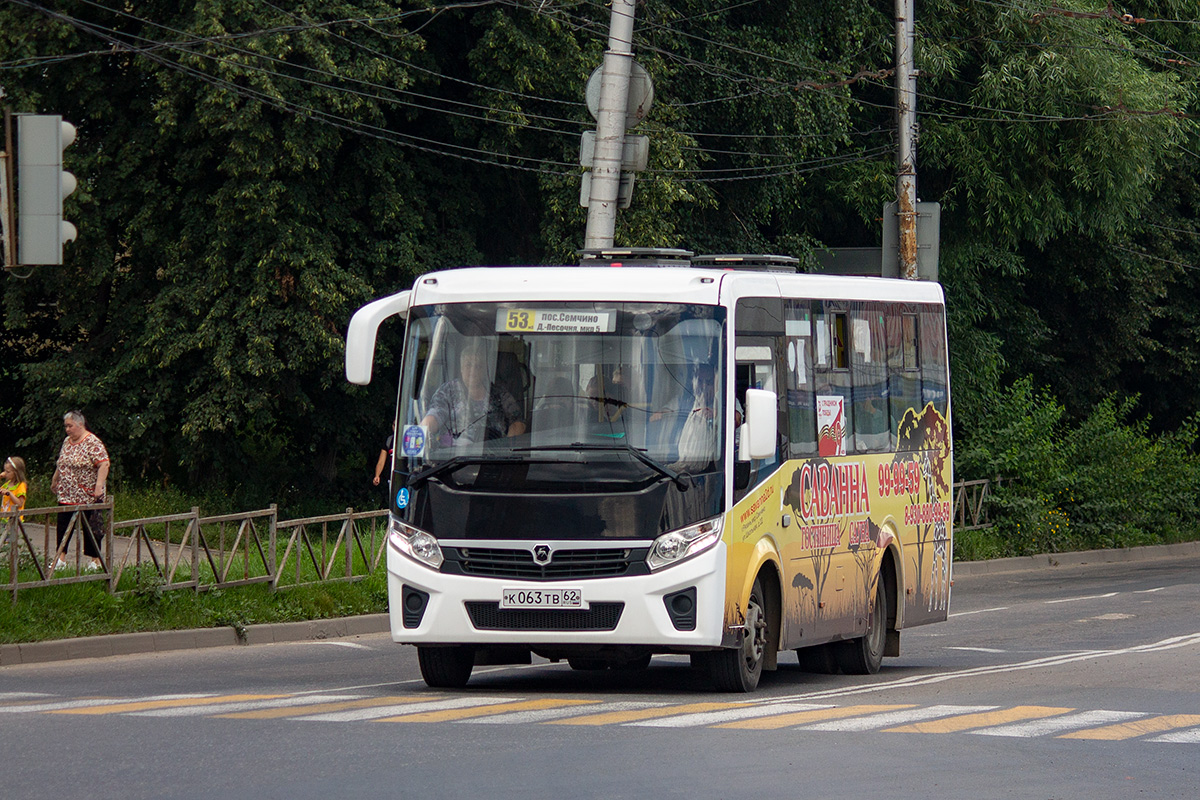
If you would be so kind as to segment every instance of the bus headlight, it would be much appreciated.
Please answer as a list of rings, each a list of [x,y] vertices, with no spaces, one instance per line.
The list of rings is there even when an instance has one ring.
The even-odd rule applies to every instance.
[[[434,569],[439,569],[444,559],[436,538],[429,533],[410,526],[393,518],[390,522],[389,540],[392,546],[400,552],[421,563]]]
[[[723,517],[717,517],[685,528],[664,534],[655,540],[646,559],[649,567],[653,571],[678,563],[715,546],[721,539],[723,528]]]

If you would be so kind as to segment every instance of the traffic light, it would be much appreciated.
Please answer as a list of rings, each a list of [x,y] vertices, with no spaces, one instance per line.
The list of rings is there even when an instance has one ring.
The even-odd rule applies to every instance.
[[[18,265],[62,265],[62,243],[75,240],[77,232],[73,224],[62,219],[63,199],[75,191],[77,183],[74,175],[62,169],[63,150],[75,140],[76,128],[57,115],[17,114],[17,175],[16,186],[18,221],[17,227]]]

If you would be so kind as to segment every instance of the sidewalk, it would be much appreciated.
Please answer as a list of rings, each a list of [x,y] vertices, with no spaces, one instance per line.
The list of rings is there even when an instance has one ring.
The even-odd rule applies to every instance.
[[[388,614],[374,614],[354,617],[248,626],[240,631],[230,627],[104,635],[33,643],[0,645],[0,666],[49,662],[75,659],[228,646],[323,640],[389,632]],[[989,574],[1020,572],[1093,564],[1138,562],[1200,555],[1200,542],[1110,550],[1085,551],[971,562],[955,562],[952,567],[956,577]]]
[[[85,658],[163,652],[214,647],[324,640],[389,632],[389,618],[386,613],[353,617],[247,626],[240,631],[229,627],[103,635],[32,643],[0,645],[0,666],[49,662]]]

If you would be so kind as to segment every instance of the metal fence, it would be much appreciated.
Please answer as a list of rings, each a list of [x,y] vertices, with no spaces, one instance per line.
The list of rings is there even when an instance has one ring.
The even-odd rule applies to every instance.
[[[992,495],[993,489],[1000,484],[1000,479],[992,480],[984,479],[959,482],[953,485],[954,506],[953,515],[955,530],[960,531],[978,530],[992,527],[992,522],[989,515],[990,507],[988,500]]]
[[[190,589],[198,591],[258,583],[268,584],[274,589],[333,581],[356,581],[371,575],[382,562],[387,530],[387,509],[363,512],[348,509],[340,514],[279,521],[276,507],[202,518],[197,507],[186,513],[114,522],[112,501],[101,503],[83,506],[38,508],[0,514],[0,548],[7,573],[0,582],[16,601],[19,590],[63,584],[105,581],[109,592],[116,594],[137,590],[148,582],[163,590]],[[976,480],[953,484],[955,526],[960,531],[990,528],[989,501],[995,481]],[[83,542],[93,535],[101,553],[99,569],[90,570]],[[63,520],[67,568],[55,570],[60,515]]]
[[[372,574],[382,561],[386,539],[387,510],[361,512],[349,509],[340,514],[280,521],[274,504],[267,509],[204,517],[196,507],[185,513],[114,522],[112,500],[88,506],[38,508],[0,514],[0,551],[4,556],[0,582],[16,601],[19,590],[63,584],[103,581],[114,595],[137,590],[149,584],[162,590],[190,588],[197,591],[258,583],[270,584],[272,589],[331,581],[358,581]],[[84,539],[92,535],[100,551],[98,568],[89,569],[93,558],[85,554]],[[64,520],[65,568],[55,569],[60,539],[57,528],[60,517]]]

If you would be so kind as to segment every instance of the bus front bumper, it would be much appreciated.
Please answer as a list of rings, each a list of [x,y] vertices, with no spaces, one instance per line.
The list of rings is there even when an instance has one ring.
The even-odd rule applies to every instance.
[[[725,600],[726,544],[721,541],[711,549],[682,562],[647,575],[560,581],[531,581],[442,574],[387,546],[387,561],[391,633],[394,642],[416,644],[545,645],[609,645],[678,648],[721,646]],[[548,609],[514,613],[495,610],[506,590],[538,590],[575,589],[581,591],[583,604],[592,611],[622,603],[614,626],[605,630],[578,630],[579,622],[561,625],[556,620],[572,613]],[[667,598],[694,589],[695,606],[694,629],[681,630],[668,611]],[[418,622],[411,610],[406,621],[404,601],[406,587],[426,596]],[[481,620],[480,607],[489,611]],[[609,626],[612,615],[600,625]]]

